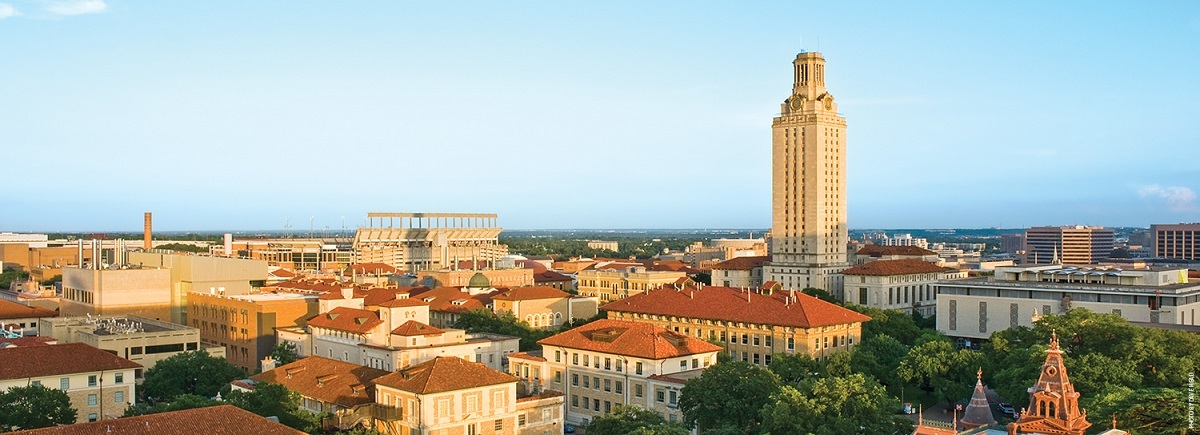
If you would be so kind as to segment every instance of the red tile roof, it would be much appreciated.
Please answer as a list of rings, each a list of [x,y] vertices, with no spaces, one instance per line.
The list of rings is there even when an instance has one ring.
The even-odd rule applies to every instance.
[[[749,270],[761,267],[770,260],[770,256],[750,256],[748,257],[737,257],[715,264],[711,268],[715,270]]]
[[[918,259],[898,259],[896,260],[880,260],[872,261],[856,266],[852,267],[841,272],[844,275],[884,276],[917,274],[941,272],[946,269],[932,263]]]
[[[401,295],[410,295],[416,289],[425,287],[413,287],[383,288],[381,287],[368,289],[363,292],[364,306],[376,306],[381,304],[381,303],[397,299]]]
[[[144,366],[83,343],[63,343],[44,346],[12,347],[0,350],[0,372],[0,380],[16,379],[93,372],[105,370],[136,369]]]
[[[574,280],[571,277],[554,271],[546,270],[534,273],[533,279],[536,284],[551,282],[570,282]]]
[[[59,313],[44,308],[28,306],[7,300],[0,299],[0,320],[11,319],[36,318],[51,317],[57,317]]]
[[[788,301],[790,292],[777,292],[767,295],[752,291],[747,292],[736,288],[705,286],[701,288],[690,286],[677,290],[670,286],[646,292],[604,305],[601,310],[621,312],[651,314],[703,319],[798,327],[807,328],[869,321],[870,317],[795,291],[795,301]]]
[[[508,354],[508,359],[514,359],[528,360],[540,362],[547,362],[548,360],[542,356],[528,352],[516,352]]]
[[[431,311],[454,312],[463,312],[480,309],[487,309],[486,305],[490,303],[491,298],[487,295],[478,295],[472,296],[457,287],[440,287],[429,291],[425,291],[410,297],[419,299],[429,304]]]
[[[374,328],[383,323],[379,318],[376,312],[372,311],[345,307],[338,307],[326,313],[322,313],[309,319],[307,325],[361,334],[369,333]]]
[[[394,274],[398,271],[394,267],[383,263],[363,263],[359,264],[352,264],[347,267],[352,272],[358,274],[383,275]]]
[[[446,331],[414,320],[410,320],[391,331],[391,334],[403,336],[414,336],[441,335]]]
[[[288,271],[290,270],[280,268],[276,270],[267,272],[270,275],[279,278],[292,278],[296,276],[295,272]]]
[[[378,304],[379,307],[392,308],[422,306],[427,306],[427,304],[418,298],[403,298],[401,299],[395,299]]]
[[[328,403],[332,403],[348,408],[373,402],[374,398],[373,380],[390,372],[318,356],[310,356],[251,377],[254,381],[279,384],[296,393]]]
[[[26,337],[8,338],[4,338],[0,337],[0,349],[11,347],[34,346],[44,346],[56,344],[59,342],[54,337],[38,336],[24,336]]]
[[[520,300],[551,299],[570,298],[570,294],[554,288],[545,286],[527,286],[525,287],[520,287],[501,292],[492,296],[492,300],[509,300],[511,301]]]
[[[856,255],[866,255],[875,257],[896,255],[915,256],[937,255],[936,252],[925,249],[915,246],[895,246],[873,245],[866,245],[857,252]]]
[[[648,323],[625,321],[609,319],[601,319],[547,338],[539,340],[538,344],[564,347],[606,353],[653,359],[662,359],[723,350],[719,346]]]
[[[431,360],[374,379],[376,384],[419,394],[429,394],[517,382],[519,378],[490,369],[485,364],[471,362],[455,357],[437,357]]]
[[[301,435],[305,433],[231,405],[220,405],[207,407],[84,423],[14,432],[13,434],[30,435],[88,435],[101,434],[142,435],[235,435],[244,434],[267,435]]]

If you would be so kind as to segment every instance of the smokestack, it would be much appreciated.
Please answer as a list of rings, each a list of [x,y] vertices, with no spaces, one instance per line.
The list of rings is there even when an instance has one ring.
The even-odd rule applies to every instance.
[[[100,270],[100,257],[101,259],[99,241],[95,239],[91,239],[92,260],[91,264],[93,270]]]
[[[227,258],[232,256],[232,234],[227,232],[224,236],[224,254]]]
[[[151,212],[144,212],[144,248],[147,252],[152,249],[151,234],[152,236],[152,216]]]
[[[77,266],[81,269],[84,264],[84,252],[83,243],[84,243],[83,239],[78,239],[78,249]]]

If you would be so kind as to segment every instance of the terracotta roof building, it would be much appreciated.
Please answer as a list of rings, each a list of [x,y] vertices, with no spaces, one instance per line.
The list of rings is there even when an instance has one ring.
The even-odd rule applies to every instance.
[[[909,258],[890,260],[879,260],[863,263],[842,271],[846,302],[882,309],[896,309],[908,312],[915,311],[926,317],[933,316],[936,311],[936,294],[933,285],[939,281],[966,277],[966,273],[955,269],[945,268],[924,260]],[[916,248],[911,246],[901,248]]]
[[[757,289],[743,289],[713,286],[682,286],[651,291],[602,306],[609,318],[651,323],[694,337],[722,342],[734,358],[760,365],[768,364],[772,354],[804,352],[818,359],[833,352],[848,349],[860,341],[862,323],[871,319],[867,316],[798,292],[782,291],[776,282]]]
[[[937,262],[939,257],[937,252],[915,246],[896,246],[874,245],[866,245],[853,254],[853,264],[861,264],[873,261],[882,260],[914,259],[932,262]]]
[[[543,269],[538,271],[536,268],[533,278],[535,286],[546,286],[555,288],[564,291],[574,290],[574,279],[570,276],[557,272]]]
[[[41,346],[16,347],[0,348],[0,392],[15,386],[39,385],[64,391],[71,400],[71,406],[77,410],[77,422],[87,422],[120,417],[128,406],[132,405],[135,399],[136,387],[135,382],[143,366],[84,343],[64,343]]]
[[[3,325],[3,329],[20,333],[23,335],[32,336],[38,335],[38,322],[40,318],[54,317],[59,316],[57,312],[44,308],[29,306],[6,300],[0,298],[0,325]]]
[[[771,256],[755,256],[751,257],[737,257],[712,265],[711,283],[726,287],[751,287],[756,288],[762,286],[764,282],[764,265],[770,260]]]
[[[331,412],[339,429],[348,429],[364,415],[370,415],[370,406],[374,401],[374,387],[373,380],[390,372],[317,356],[311,356],[291,363],[265,371],[250,378],[255,383],[272,383],[279,384],[296,393],[301,397],[302,407],[315,414],[327,411]]]
[[[545,329],[556,328],[575,319],[587,319],[596,316],[599,304],[597,298],[572,295],[556,288],[544,286],[530,286],[504,290],[492,295],[492,310],[496,313],[510,312],[518,319],[524,321],[533,327]]]
[[[639,263],[625,264],[602,264],[598,263],[597,267],[577,272],[578,291],[581,296],[597,297],[601,303],[615,301],[667,285],[688,277],[688,273],[683,271],[651,270]]]
[[[13,434],[30,435],[83,435],[104,434],[139,435],[238,435],[245,434],[268,435],[301,435],[305,433],[231,405],[214,406],[107,420],[101,422],[85,423],[14,432]]]
[[[568,398],[567,421],[578,425],[619,405],[638,405],[674,419],[681,417],[676,406],[684,380],[698,375],[702,370],[715,363],[721,347],[658,325],[647,323],[608,319],[602,319],[541,340],[542,351],[510,356],[510,372],[522,379],[518,391],[561,391]]]
[[[517,378],[491,369],[483,365],[452,357],[438,357],[431,360],[375,379],[377,404],[401,410],[383,423],[389,433],[413,433],[416,429],[424,433],[439,433],[447,429],[460,431],[455,433],[550,433],[562,430],[563,397],[560,393],[523,397],[519,396],[516,388]]]

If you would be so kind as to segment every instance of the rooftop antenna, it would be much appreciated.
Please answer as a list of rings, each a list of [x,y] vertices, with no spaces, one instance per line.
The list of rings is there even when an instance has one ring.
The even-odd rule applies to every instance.
[[[291,237],[290,230],[292,226],[290,223],[290,215],[289,217],[285,217],[285,223],[284,227],[285,231],[285,238],[289,238]]]
[[[308,238],[313,238],[314,227],[313,225],[315,218],[315,216],[310,216],[310,231],[308,235]]]

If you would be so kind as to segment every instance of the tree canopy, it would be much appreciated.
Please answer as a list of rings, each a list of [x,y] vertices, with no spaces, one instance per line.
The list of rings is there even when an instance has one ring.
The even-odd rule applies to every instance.
[[[666,422],[661,415],[656,412],[644,409],[640,407],[631,405],[618,405],[608,413],[595,417],[586,428],[586,433],[593,435],[623,435],[632,434],[655,435],[686,435],[690,432],[680,425]]]
[[[214,397],[219,391],[228,390],[230,381],[245,378],[246,372],[223,358],[213,357],[203,350],[179,353],[160,361],[145,372],[144,381],[139,391],[150,403],[169,402],[184,394],[193,394],[205,397]]]
[[[798,434],[835,435],[857,433],[886,434],[910,434],[913,430],[912,420],[894,414],[899,408],[899,402],[885,391],[884,387],[870,377],[859,374],[806,379],[797,386],[784,386],[772,396],[770,401],[761,411],[763,421],[762,432],[769,434]]]
[[[295,429],[310,432],[320,429],[321,421],[329,416],[324,414],[314,414],[301,408],[301,400],[298,394],[279,384],[259,382],[251,392],[239,391],[232,391],[227,395],[226,402],[250,412],[266,417],[273,416],[278,417],[281,423]]]
[[[949,403],[969,397],[976,377],[976,372],[981,366],[982,355],[974,351],[964,349],[954,350],[954,344],[948,339],[932,339],[913,347],[901,361],[896,373],[901,379],[918,383],[922,389]]]
[[[761,410],[772,401],[772,396],[781,388],[781,380],[774,372],[740,361],[729,361],[710,366],[699,377],[688,380],[682,390],[679,405],[684,414],[684,424],[690,427],[698,427],[707,433],[709,429],[728,426],[747,432],[756,432],[761,423]]]
[[[58,425],[75,423],[77,418],[77,411],[71,407],[70,399],[66,393],[60,390],[47,388],[41,385],[32,385],[20,387],[12,387],[0,394],[0,431],[11,431],[46,427]]]
[[[274,347],[269,355],[271,357],[275,360],[276,366],[280,366],[292,363],[300,359],[297,349],[295,344],[287,341],[281,341]]]

